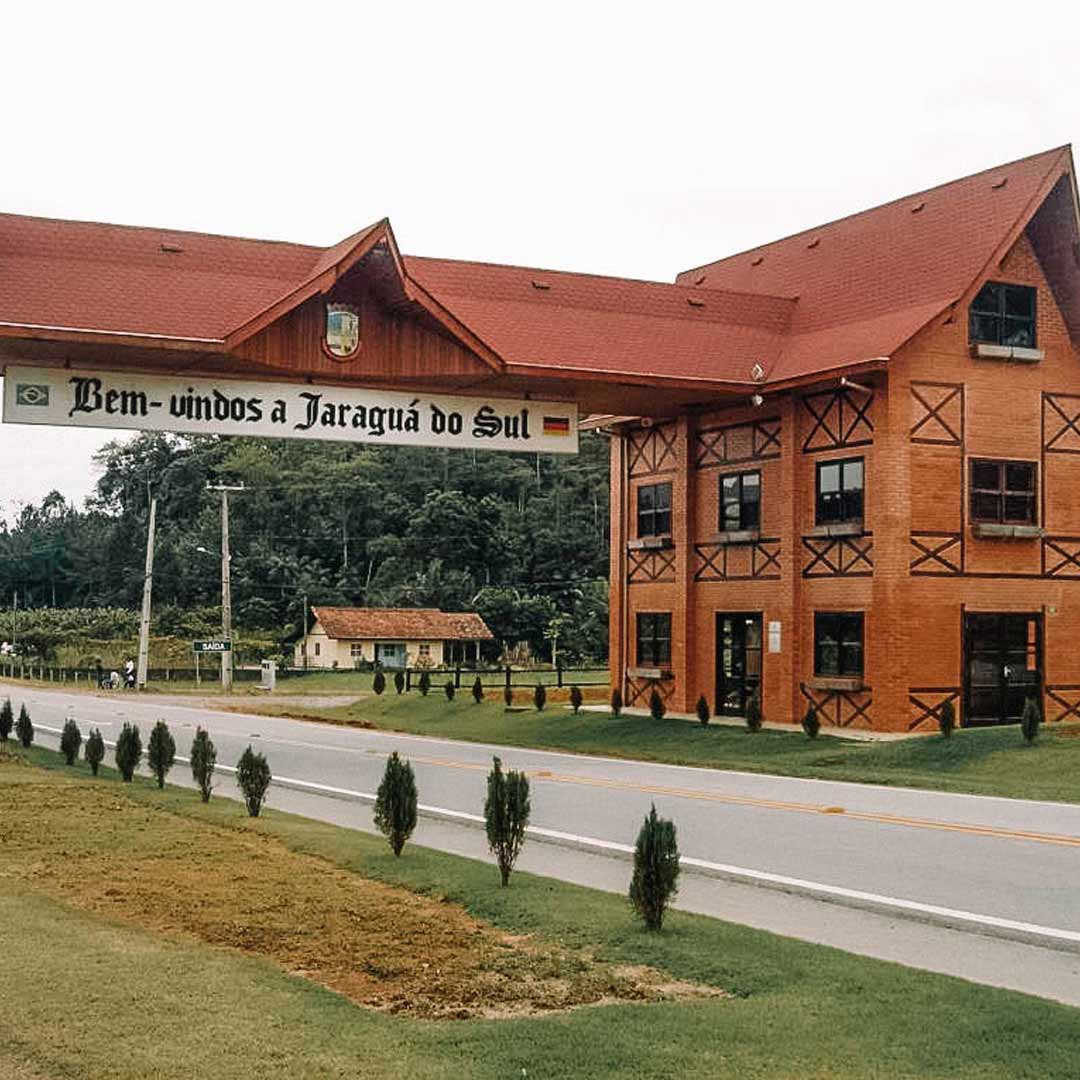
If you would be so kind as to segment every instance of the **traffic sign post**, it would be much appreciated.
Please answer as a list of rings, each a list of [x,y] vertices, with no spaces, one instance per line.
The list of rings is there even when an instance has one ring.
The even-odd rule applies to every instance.
[[[192,646],[195,659],[195,679],[197,688],[201,688],[200,657],[203,653],[215,653],[222,654],[229,653],[231,659],[232,643],[227,639],[205,639],[193,641]]]

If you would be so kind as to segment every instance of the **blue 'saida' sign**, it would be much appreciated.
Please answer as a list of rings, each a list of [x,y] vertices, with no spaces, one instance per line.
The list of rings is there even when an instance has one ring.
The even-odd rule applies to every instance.
[[[9,367],[5,373],[3,422],[338,441],[558,453],[578,452],[577,408],[574,404],[426,394],[288,383]]]

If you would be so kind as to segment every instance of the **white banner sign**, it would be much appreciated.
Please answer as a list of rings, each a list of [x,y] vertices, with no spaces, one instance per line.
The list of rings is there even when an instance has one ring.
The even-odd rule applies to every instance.
[[[9,367],[5,372],[3,422],[83,427],[133,429],[190,433],[556,453],[578,452],[577,408],[574,404],[410,393],[288,383]]]

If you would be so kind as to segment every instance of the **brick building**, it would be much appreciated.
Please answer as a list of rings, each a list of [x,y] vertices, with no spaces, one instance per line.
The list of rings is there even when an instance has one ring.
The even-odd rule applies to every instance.
[[[766,719],[795,722],[812,706],[825,723],[907,731],[932,726],[946,700],[968,725],[1016,720],[1028,695],[1040,698],[1048,720],[1080,715],[1080,238],[1073,165],[1067,148],[985,172],[681,274],[701,305],[743,293],[744,317],[730,316],[732,349],[746,369],[730,373],[756,385],[663,417],[607,419],[612,438],[612,671],[628,702],[641,705],[656,686],[672,708],[690,711],[702,693],[720,713],[742,714],[750,694],[759,694]]]

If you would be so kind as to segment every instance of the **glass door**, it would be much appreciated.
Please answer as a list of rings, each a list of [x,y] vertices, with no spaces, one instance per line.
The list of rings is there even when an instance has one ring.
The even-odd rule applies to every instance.
[[[1041,616],[1034,614],[969,614],[965,618],[965,649],[966,657],[964,726],[1019,722],[1026,700],[1030,697],[1038,698],[1041,692],[1042,670],[1042,631]]]
[[[715,712],[719,715],[743,716],[749,699],[761,686],[762,643],[762,613],[716,613],[716,699]]]

